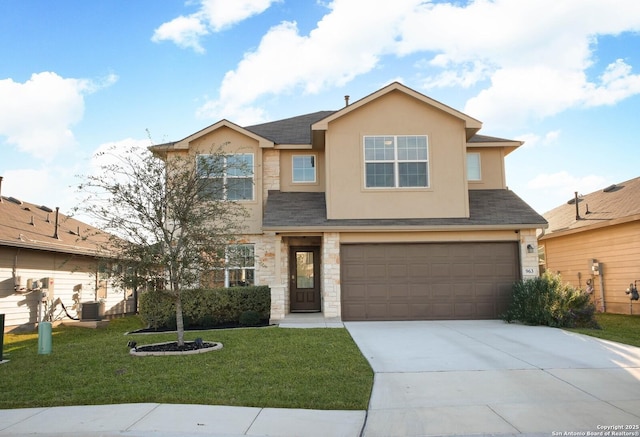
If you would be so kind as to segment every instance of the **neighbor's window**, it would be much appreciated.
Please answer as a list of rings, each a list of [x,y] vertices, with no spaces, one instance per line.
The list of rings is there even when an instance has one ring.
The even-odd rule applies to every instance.
[[[214,200],[253,200],[254,196],[254,154],[234,154],[230,155],[197,155],[197,170],[201,181],[200,192],[203,195]]]
[[[480,181],[481,179],[480,153],[467,153],[467,177],[468,181]]]
[[[220,257],[224,257],[224,267],[213,271],[206,281],[206,285],[212,287],[225,287],[248,286],[255,284],[255,250],[253,244],[243,244],[239,245],[228,245],[223,253],[219,253]]]
[[[316,157],[313,155],[295,155],[292,157],[293,175],[293,183],[312,183],[316,182]]]
[[[365,184],[366,188],[390,187],[429,187],[428,160],[428,140],[426,135],[419,135],[415,136],[364,136],[365,171]]]

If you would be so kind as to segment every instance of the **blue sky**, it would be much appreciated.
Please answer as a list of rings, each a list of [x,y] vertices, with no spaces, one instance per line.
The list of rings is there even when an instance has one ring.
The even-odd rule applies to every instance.
[[[94,153],[111,145],[135,147],[181,139],[223,118],[243,126],[317,111],[342,108],[345,94],[355,101],[395,80],[484,122],[481,134],[527,141],[506,158],[507,185],[541,214],[572,198],[574,190],[585,194],[640,175],[640,141],[635,130],[640,124],[640,2],[636,0],[489,0],[464,1],[384,0],[197,0],[91,0],[0,0],[0,176],[4,176],[1,194],[71,212],[79,196],[75,193],[76,175],[95,171]]]

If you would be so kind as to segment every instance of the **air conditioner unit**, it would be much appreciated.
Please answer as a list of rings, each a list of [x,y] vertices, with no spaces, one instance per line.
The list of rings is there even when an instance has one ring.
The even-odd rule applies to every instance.
[[[104,306],[102,302],[83,302],[81,305],[81,314],[80,321],[97,321],[102,320],[103,310]]]

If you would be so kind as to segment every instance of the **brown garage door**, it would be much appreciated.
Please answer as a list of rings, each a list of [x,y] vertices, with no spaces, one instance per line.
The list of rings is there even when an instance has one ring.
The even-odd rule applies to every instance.
[[[431,320],[454,319],[496,319],[508,307],[513,283],[519,279],[519,260],[517,243],[508,242],[480,243],[371,244],[341,245],[341,276],[342,320]]]

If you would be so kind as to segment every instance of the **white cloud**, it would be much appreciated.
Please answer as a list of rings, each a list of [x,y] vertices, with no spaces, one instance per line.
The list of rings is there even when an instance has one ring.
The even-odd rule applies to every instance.
[[[262,13],[271,6],[271,4],[281,0],[200,0],[200,9],[196,12],[187,16],[180,16],[159,26],[154,32],[151,41],[158,42],[167,40],[173,42],[181,48],[190,48],[199,53],[204,53],[205,49],[201,46],[201,38],[213,32],[218,32],[234,25],[252,16]]]
[[[164,23],[154,31],[152,42],[158,42],[168,40],[172,41],[181,48],[190,48],[199,53],[204,53],[205,51],[200,42],[201,37],[209,34],[205,23],[197,16],[190,16],[188,17],[180,16],[170,21]]]
[[[587,194],[598,190],[607,185],[606,179],[602,176],[596,175],[575,176],[566,171],[560,171],[560,172],[548,174],[543,173],[538,175],[527,183],[527,188],[531,190],[533,196],[544,196],[548,198],[557,199],[552,204],[556,206],[572,198],[576,191],[580,194]]]
[[[35,73],[25,83],[19,83],[9,79],[0,80],[0,136],[6,137],[6,142],[15,146],[20,150],[40,159],[49,159],[62,150],[75,144],[75,139],[71,128],[82,119],[84,112],[84,96],[111,85],[117,81],[117,76],[111,75],[99,80],[64,78],[52,72]]]
[[[329,87],[343,86],[357,76],[385,66],[387,59],[391,76],[394,56],[423,55],[425,59],[414,66],[424,79],[422,83],[425,90],[441,87],[479,87],[478,94],[468,101],[464,111],[496,128],[522,126],[530,122],[554,115],[571,108],[615,103],[631,95],[640,93],[640,75],[634,75],[631,66],[620,60],[604,60],[612,64],[595,79],[590,79],[595,60],[598,36],[640,31],[640,3],[636,0],[498,0],[478,0],[467,2],[427,2],[420,0],[390,0],[377,2],[374,9],[368,0],[334,0],[327,5],[328,12],[308,35],[300,34],[296,23],[284,22],[271,28],[254,50],[247,52],[236,68],[225,75],[218,98],[200,108],[200,114],[214,118],[227,117],[223,110],[233,113],[260,111],[254,104],[263,97],[285,93],[317,93]]]
[[[376,3],[376,8],[371,8],[369,1],[335,0],[328,6],[332,9],[307,36],[300,34],[296,22],[284,22],[271,28],[263,37],[258,47],[253,51],[246,54],[235,70],[227,72],[221,85],[219,100],[208,103],[201,108],[200,114],[212,118],[228,117],[217,110],[230,109],[233,113],[256,110],[251,105],[260,97],[300,91],[304,94],[315,94],[329,87],[344,85],[357,76],[370,71],[379,64],[381,56],[392,52],[395,42],[397,23],[416,0],[404,0]],[[361,19],[363,9],[367,10],[366,20]]]

